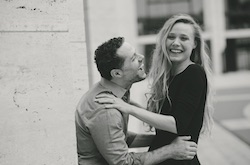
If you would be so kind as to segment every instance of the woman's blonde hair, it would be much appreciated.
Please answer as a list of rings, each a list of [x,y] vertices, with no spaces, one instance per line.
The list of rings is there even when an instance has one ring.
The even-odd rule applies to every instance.
[[[157,37],[156,46],[153,55],[151,67],[149,74],[150,85],[151,89],[150,96],[148,104],[148,109],[153,112],[160,113],[162,107],[165,100],[167,98],[171,106],[171,102],[169,97],[169,93],[168,89],[170,81],[170,72],[172,65],[168,53],[167,54],[166,42],[169,32],[176,23],[180,22],[192,25],[194,32],[195,40],[197,44],[196,48],[193,50],[190,58],[194,63],[198,64],[204,68],[207,78],[208,83],[207,98],[205,107],[203,124],[201,134],[210,133],[213,122],[212,116],[213,112],[212,96],[213,94],[211,84],[211,62],[208,53],[208,49],[202,37],[202,32],[200,27],[194,20],[191,16],[184,14],[173,15],[169,20],[167,20],[162,28],[159,32]]]

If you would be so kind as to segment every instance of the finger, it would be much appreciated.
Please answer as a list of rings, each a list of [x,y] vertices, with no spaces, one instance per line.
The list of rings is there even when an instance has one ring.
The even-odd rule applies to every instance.
[[[107,95],[98,95],[94,97],[97,99],[102,98],[114,98],[114,97]]]
[[[191,138],[191,136],[182,136],[178,137],[180,140],[190,140]]]
[[[197,152],[197,148],[195,147],[190,147],[187,149],[191,152],[195,152],[196,153]]]
[[[187,156],[186,159],[190,160],[194,158],[194,156]]]
[[[112,95],[108,94],[102,94],[104,93],[100,94],[98,94],[98,95],[94,97],[96,98],[116,98]]]
[[[189,150],[188,155],[191,155],[192,156],[197,154],[198,153],[194,150]]]
[[[113,104],[114,103],[114,99],[110,98],[101,98],[97,99],[94,99],[95,102],[102,104]]]
[[[198,145],[194,142],[190,142],[190,146],[192,147],[196,147],[197,149]]]
[[[189,153],[185,156],[187,157],[188,156],[192,156],[193,158],[196,154],[196,152],[187,152]]]
[[[192,146],[188,145],[187,147],[186,145],[186,151],[193,152],[197,152],[197,147]]]
[[[104,105],[105,109],[113,109],[117,107],[113,105],[115,104],[106,104]]]

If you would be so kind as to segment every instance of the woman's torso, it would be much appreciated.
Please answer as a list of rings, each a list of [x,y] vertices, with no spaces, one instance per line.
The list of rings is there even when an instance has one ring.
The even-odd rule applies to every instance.
[[[203,117],[205,104],[207,87],[206,77],[205,73],[201,67],[195,64],[191,64],[193,65],[188,66],[184,71],[173,78],[169,86],[169,96],[171,100],[171,107],[167,99],[165,101],[163,105],[161,110],[161,114],[174,116],[176,120],[178,134],[173,133],[156,129],[156,136],[151,145],[150,146],[150,150],[153,150],[163,146],[171,143],[177,136],[186,135],[191,136],[191,140],[198,143],[199,134],[202,126],[203,121]],[[175,161],[177,160],[167,160],[161,164],[182,165],[189,164],[196,165],[200,164],[196,155],[193,160]]]

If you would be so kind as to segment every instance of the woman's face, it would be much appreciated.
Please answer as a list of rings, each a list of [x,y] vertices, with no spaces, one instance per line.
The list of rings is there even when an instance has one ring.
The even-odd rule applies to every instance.
[[[169,55],[170,59],[173,64],[179,64],[191,61],[190,58],[192,50],[196,47],[195,39],[194,34],[194,30],[192,25],[180,22],[178,23],[176,23],[172,28],[167,37],[166,44],[167,51]]]

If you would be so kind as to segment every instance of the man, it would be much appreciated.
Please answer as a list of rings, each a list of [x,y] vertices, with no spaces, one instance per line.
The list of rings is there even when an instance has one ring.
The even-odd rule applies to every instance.
[[[197,149],[197,145],[193,142],[187,141],[191,137],[180,137],[175,140],[171,144],[150,152],[136,153],[128,153],[128,145],[135,147],[144,146],[144,136],[135,136],[135,134],[127,132],[128,115],[122,113],[115,109],[108,110],[102,105],[94,102],[95,96],[101,93],[107,93],[123,99],[129,103],[129,90],[133,83],[140,81],[146,78],[143,61],[143,56],[136,53],[134,48],[121,37],[117,37],[109,40],[98,47],[95,52],[95,60],[102,79],[81,98],[78,104],[75,116],[77,144],[78,160],[78,165],[102,165],[106,164],[117,165],[126,165],[156,164],[170,158],[177,159],[192,159],[196,153]]]

